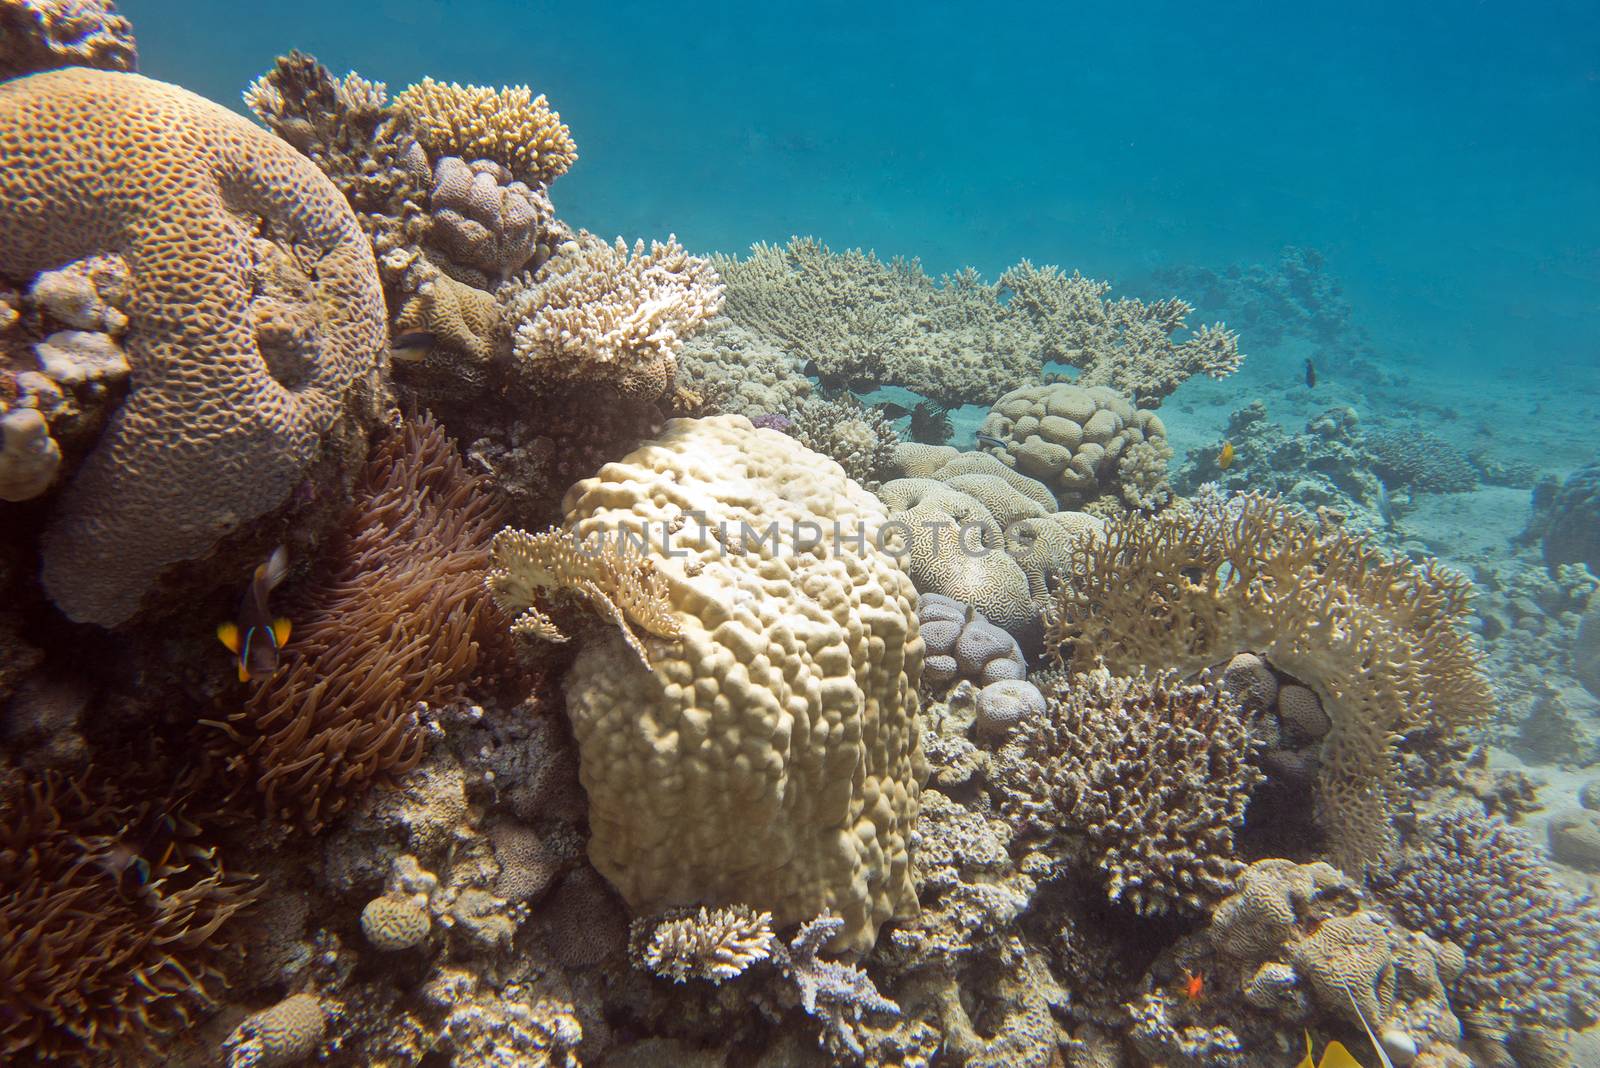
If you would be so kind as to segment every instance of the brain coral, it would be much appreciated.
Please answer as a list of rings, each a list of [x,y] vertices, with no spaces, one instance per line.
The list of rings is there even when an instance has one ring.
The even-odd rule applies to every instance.
[[[1156,913],[1179,909],[1202,911],[1231,892],[1244,865],[1234,853],[1233,832],[1242,825],[1250,791],[1261,776],[1249,762],[1250,740],[1246,724],[1230,697],[1214,685],[1182,685],[1171,677],[1120,679],[1102,671],[1073,677],[1049,693],[1047,715],[1023,718],[999,756],[996,780],[1001,808],[1025,836],[1041,836],[1051,850],[1074,851],[1079,838],[1092,864],[1104,874],[1111,900],[1126,900],[1140,913]]]
[[[1471,583],[1431,560],[1421,564],[1385,555],[1340,527],[1318,527],[1271,497],[1249,496],[1220,503],[1215,511],[1173,508],[1155,517],[1131,516],[1108,521],[1102,537],[1077,541],[1053,608],[1046,641],[1081,664],[1101,659],[1112,671],[1171,670],[1190,672],[1227,662],[1238,652],[1252,651],[1313,690],[1332,722],[1321,755],[1318,801],[1338,864],[1354,874],[1384,857],[1394,842],[1389,813],[1400,789],[1391,746],[1395,737],[1424,725],[1447,731],[1486,720],[1494,704],[1467,626]]]
[[[1078,508],[1105,494],[1120,498],[1129,508],[1154,509],[1170,499],[1165,470],[1172,453],[1162,421],[1152,412],[1136,408],[1127,397],[1103,386],[1086,388],[1065,382],[1014,389],[996,401],[979,432],[1006,443],[992,453],[1009,467],[1048,486],[1062,508]]]
[[[132,369],[132,390],[60,498],[43,542],[43,579],[55,602],[73,619],[114,626],[130,618],[165,567],[202,556],[227,534],[282,503],[310,465],[353,383],[372,368],[385,341],[384,305],[370,248],[345,200],[321,173],[292,147],[225,109],[181,89],[135,75],[77,68],[36,75],[0,85],[0,274],[24,278],[97,253],[120,253],[132,274],[124,341]]]
[[[779,926],[830,911],[844,918],[843,947],[870,948],[881,921],[916,911],[908,850],[924,775],[916,697],[923,659],[912,584],[894,558],[877,547],[885,510],[832,463],[777,431],[756,429],[741,416],[669,420],[661,436],[568,490],[565,527],[584,546],[625,537],[650,553],[675,617],[679,638],[607,636],[584,644],[566,680],[567,705],[580,751],[581,778],[590,801],[591,859],[636,910],[655,911],[680,905],[744,903],[771,912]]]

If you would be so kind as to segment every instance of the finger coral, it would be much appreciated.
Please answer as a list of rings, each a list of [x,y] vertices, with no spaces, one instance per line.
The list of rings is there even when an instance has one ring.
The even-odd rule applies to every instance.
[[[625,397],[653,401],[672,389],[676,373],[676,355],[685,339],[721,309],[724,289],[709,261],[688,255],[673,236],[666,243],[652,242],[648,254],[641,239],[630,252],[620,237],[613,246],[586,232],[566,244],[524,284],[509,286],[501,295],[501,321],[510,338],[511,353],[520,373],[545,390],[558,387],[611,388]]]
[[[115,247],[130,270],[124,342],[132,371],[130,391],[57,502],[42,544],[44,584],[59,607],[75,620],[114,626],[131,618],[167,568],[206,554],[226,535],[283,503],[319,452],[324,434],[341,415],[347,395],[374,366],[385,339],[383,298],[368,244],[341,193],[299,152],[225,109],[174,86],[129,74],[73,67],[0,84],[0,274],[21,279]]]
[[[639,658],[618,630],[585,642],[564,683],[589,805],[590,859],[635,910],[649,913],[683,905],[742,903],[772,913],[776,924],[796,922],[829,908],[845,921],[837,942],[845,949],[866,950],[884,919],[916,909],[908,852],[924,773],[916,704],[922,657],[910,580],[876,541],[885,517],[882,506],[828,461],[777,431],[757,430],[741,416],[670,420],[659,437],[568,490],[565,531],[583,545],[627,540],[644,548],[661,577],[679,638],[643,637],[649,658]]]
[[[637,963],[659,976],[681,983],[695,977],[717,984],[742,974],[754,963],[770,958],[776,944],[769,913],[756,911],[740,904],[714,909],[682,910],[669,914],[657,923],[635,921],[632,955]]]
[[[375,779],[411,769],[423,755],[424,735],[415,713],[417,703],[447,701],[477,675],[484,641],[494,642],[500,623],[482,586],[491,536],[501,521],[497,504],[480,487],[439,425],[427,418],[411,420],[381,445],[363,473],[342,540],[330,549],[301,604],[288,607],[296,627],[280,668],[228,719],[223,751],[233,777],[255,790],[271,815],[316,832]]]
[[[1313,690],[1332,722],[1322,750],[1316,797],[1337,864],[1354,874],[1384,858],[1395,841],[1389,814],[1398,790],[1392,738],[1424,725],[1447,732],[1486,720],[1494,703],[1467,625],[1471,583],[1432,560],[1419,564],[1386,555],[1341,527],[1317,527],[1273,498],[1250,496],[1219,504],[1215,510],[1171,509],[1157,516],[1111,519],[1101,537],[1077,541],[1052,610],[1046,642],[1081,665],[1100,660],[1114,673],[1169,669],[1184,674],[1227,662],[1237,653],[1251,651]]]
[[[231,938],[230,920],[254,900],[252,881],[225,871],[216,854],[177,813],[154,802],[124,803],[90,791],[87,783],[17,775],[0,784],[0,1058],[11,1064],[58,1062],[80,1064],[108,1055],[119,1059],[143,1048],[158,1056],[168,1036],[186,1031],[212,1004],[224,981],[220,963]]]
[[[1103,671],[1075,676],[1047,693],[1048,714],[1021,719],[998,758],[997,782],[1002,810],[1025,836],[1040,839],[1047,850],[1070,855],[1081,848],[1106,880],[1107,896],[1145,914],[1181,910],[1203,912],[1232,891],[1244,865],[1235,852],[1233,834],[1242,824],[1250,792],[1261,776],[1250,762],[1251,741],[1245,722],[1230,697],[1213,684],[1186,685],[1168,677],[1114,678]]]
[[[1437,938],[1453,942],[1466,951],[1467,965],[1456,991],[1466,1021],[1492,1035],[1517,1027],[1582,1028],[1600,1016],[1600,961],[1594,949],[1600,942],[1600,907],[1566,888],[1542,859],[1537,845],[1516,828],[1469,810],[1455,810],[1424,818],[1396,881],[1384,892],[1403,921]]]
[[[576,147],[558,114],[550,110],[544,94],[534,97],[529,87],[492,88],[440,83],[427,78],[396,95],[395,102],[408,119],[417,138],[432,156],[456,156],[468,161],[488,159],[507,167],[514,178],[531,186],[547,185],[566,172],[577,159]]]

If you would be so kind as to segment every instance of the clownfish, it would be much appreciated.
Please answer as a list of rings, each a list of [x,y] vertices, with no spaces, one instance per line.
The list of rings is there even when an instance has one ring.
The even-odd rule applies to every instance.
[[[257,566],[241,601],[236,620],[220,624],[216,632],[219,639],[235,656],[238,679],[245,682],[256,676],[270,676],[278,666],[280,649],[289,639],[291,628],[289,619],[271,616],[269,605],[270,596],[287,574],[288,564],[286,547],[278,546],[264,563]]]
[[[1220,470],[1226,471],[1230,467],[1234,460],[1237,452],[1231,442],[1224,442],[1217,458],[1217,464]]]

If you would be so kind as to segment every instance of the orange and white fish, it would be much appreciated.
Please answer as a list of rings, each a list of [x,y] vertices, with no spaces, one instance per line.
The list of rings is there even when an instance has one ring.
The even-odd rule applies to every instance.
[[[291,628],[289,619],[271,616],[269,601],[272,593],[288,573],[287,548],[280,546],[254,570],[251,582],[242,597],[236,620],[222,623],[217,628],[217,637],[235,655],[238,678],[242,683],[256,676],[270,676],[278,666],[280,649],[289,639]]]
[[[1217,457],[1217,464],[1220,470],[1226,471],[1232,464],[1236,455],[1236,451],[1230,440],[1224,443]]]

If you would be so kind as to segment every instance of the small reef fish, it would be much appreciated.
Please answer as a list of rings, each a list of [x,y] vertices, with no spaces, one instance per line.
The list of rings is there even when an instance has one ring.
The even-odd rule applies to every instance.
[[[1236,451],[1231,442],[1224,442],[1217,458],[1217,464],[1220,470],[1226,471],[1232,464],[1236,456]]]
[[[976,433],[975,438],[978,445],[1003,450],[1006,448],[1006,443],[995,436],[983,433]]]
[[[1308,388],[1316,387],[1316,369],[1312,359],[1307,358],[1305,362],[1305,383]]]
[[[897,420],[911,415],[913,410],[892,402],[881,402],[872,406],[888,420]]]
[[[1363,1068],[1341,1043],[1333,1041],[1325,1048],[1322,1060],[1318,1062],[1313,1060],[1313,1046],[1309,1033],[1306,1033],[1306,1055],[1294,1068]]]
[[[423,360],[433,348],[435,340],[433,334],[423,331],[412,331],[395,338],[391,344],[391,358],[400,362],[413,363]]]
[[[289,639],[291,627],[289,620],[270,614],[270,596],[288,572],[287,548],[280,546],[255,570],[241,601],[236,620],[222,623],[217,628],[217,637],[235,655],[238,678],[242,683],[256,676],[270,676],[278,666],[280,649]]]

